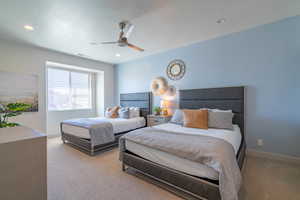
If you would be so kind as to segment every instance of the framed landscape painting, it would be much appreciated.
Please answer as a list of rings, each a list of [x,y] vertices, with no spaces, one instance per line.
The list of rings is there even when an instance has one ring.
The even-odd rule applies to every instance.
[[[27,75],[25,74],[8,72],[0,71],[0,104],[17,103],[25,103],[31,105],[31,107],[26,111],[29,112],[38,112],[38,76],[36,75]]]

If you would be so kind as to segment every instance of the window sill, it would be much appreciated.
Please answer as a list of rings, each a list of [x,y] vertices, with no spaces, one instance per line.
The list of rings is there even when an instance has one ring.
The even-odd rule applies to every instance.
[[[48,110],[48,112],[65,112],[80,111],[93,111],[93,109],[91,108],[85,108],[81,109],[72,109],[58,110]]]

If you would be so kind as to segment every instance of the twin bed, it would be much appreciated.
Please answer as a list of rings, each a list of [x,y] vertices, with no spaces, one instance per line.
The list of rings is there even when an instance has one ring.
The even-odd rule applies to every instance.
[[[62,139],[63,143],[67,143],[72,146],[88,154],[92,155],[103,150],[108,149],[114,147],[118,145],[119,138],[126,133],[136,129],[142,128],[146,126],[146,120],[147,114],[151,113],[152,107],[152,94],[149,92],[142,93],[132,93],[120,94],[120,106],[125,107],[140,107],[140,117],[132,118],[131,119],[113,118],[110,119],[101,117],[97,118],[89,118],[89,123],[93,124],[102,123],[104,120],[112,125],[112,131],[114,136],[114,140],[109,142],[104,142],[100,144],[94,144],[92,140],[89,128],[80,124],[78,125],[65,121],[61,123],[61,129]]]
[[[180,109],[217,108],[224,110],[232,110],[234,114],[233,122],[234,126],[234,130],[214,129],[202,130],[204,129],[187,128],[180,125],[169,123],[156,126],[153,128],[147,128],[139,129],[145,125],[142,122],[144,117],[151,113],[151,93],[120,94],[120,106],[134,106],[142,108],[141,117],[141,126],[135,131],[120,129],[121,134],[117,134],[113,145],[117,145],[120,137],[120,157],[123,171],[127,171],[129,168],[155,180],[160,186],[177,194],[187,199],[211,199],[215,200],[224,199],[230,199],[230,191],[223,191],[230,186],[230,181],[238,180],[239,170],[238,168],[242,168],[245,155],[246,144],[244,134],[244,87],[230,87],[226,88],[180,90],[179,105]],[[228,145],[227,158],[224,152],[224,160],[230,160],[227,163],[227,168],[231,168],[229,173],[224,177],[223,171],[216,170],[214,160],[207,165],[197,162],[196,158],[201,160],[197,152],[194,154],[195,160],[189,158],[194,155],[180,156],[190,151],[193,154],[195,150],[202,151],[201,146],[205,147],[206,143],[214,143],[218,143],[208,148]],[[75,130],[74,127],[62,126],[62,138],[72,144],[82,149],[82,145],[77,143],[78,139],[86,141],[90,140],[88,132],[79,129]],[[181,152],[180,147],[173,147],[171,143],[176,143],[176,139],[172,141],[171,139],[175,134],[178,139],[177,146],[185,143],[187,151]],[[107,148],[110,144],[99,146],[85,148],[88,152],[92,153],[96,150]],[[162,138],[165,143],[158,144]],[[202,140],[207,140],[202,144],[198,143]],[[206,152],[209,156],[204,158],[210,158],[210,152]],[[233,161],[229,158],[232,153]],[[229,174],[237,177],[228,177]],[[117,124],[114,129],[119,129]],[[224,179],[229,182],[224,184]],[[189,149],[189,141],[192,148]],[[197,144],[201,147],[197,149]],[[222,154],[223,149],[219,150]],[[231,189],[235,186],[233,183]],[[123,135],[128,132],[129,134]]]
[[[108,121],[108,122],[112,124],[114,134],[116,135],[140,128],[145,127],[146,122],[144,117],[137,117],[129,119],[117,118],[110,118],[99,117],[95,118],[90,118],[90,119],[95,121],[96,123],[101,120],[104,119]],[[89,130],[83,127],[77,126],[72,125],[67,123],[63,123],[62,126],[62,131],[65,133],[71,133],[72,135],[83,139],[90,140],[91,138],[90,133],[89,135]]]

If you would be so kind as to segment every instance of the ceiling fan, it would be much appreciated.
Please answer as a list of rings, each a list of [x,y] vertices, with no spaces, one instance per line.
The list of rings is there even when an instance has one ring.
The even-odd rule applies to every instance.
[[[144,51],[145,50],[128,42],[128,39],[130,35],[134,28],[134,25],[133,25],[127,21],[123,21],[119,23],[120,33],[118,41],[110,42],[103,42],[100,44],[116,44],[121,47],[127,47],[131,48],[135,50],[142,51]],[[126,29],[127,31],[124,30]]]

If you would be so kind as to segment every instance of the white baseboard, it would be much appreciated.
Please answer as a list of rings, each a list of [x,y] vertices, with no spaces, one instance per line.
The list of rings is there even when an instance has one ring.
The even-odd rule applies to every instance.
[[[300,164],[300,157],[297,157],[291,156],[275,153],[259,151],[252,149],[247,149],[246,154],[249,156],[257,157],[262,158],[274,160],[286,162],[297,164]]]

